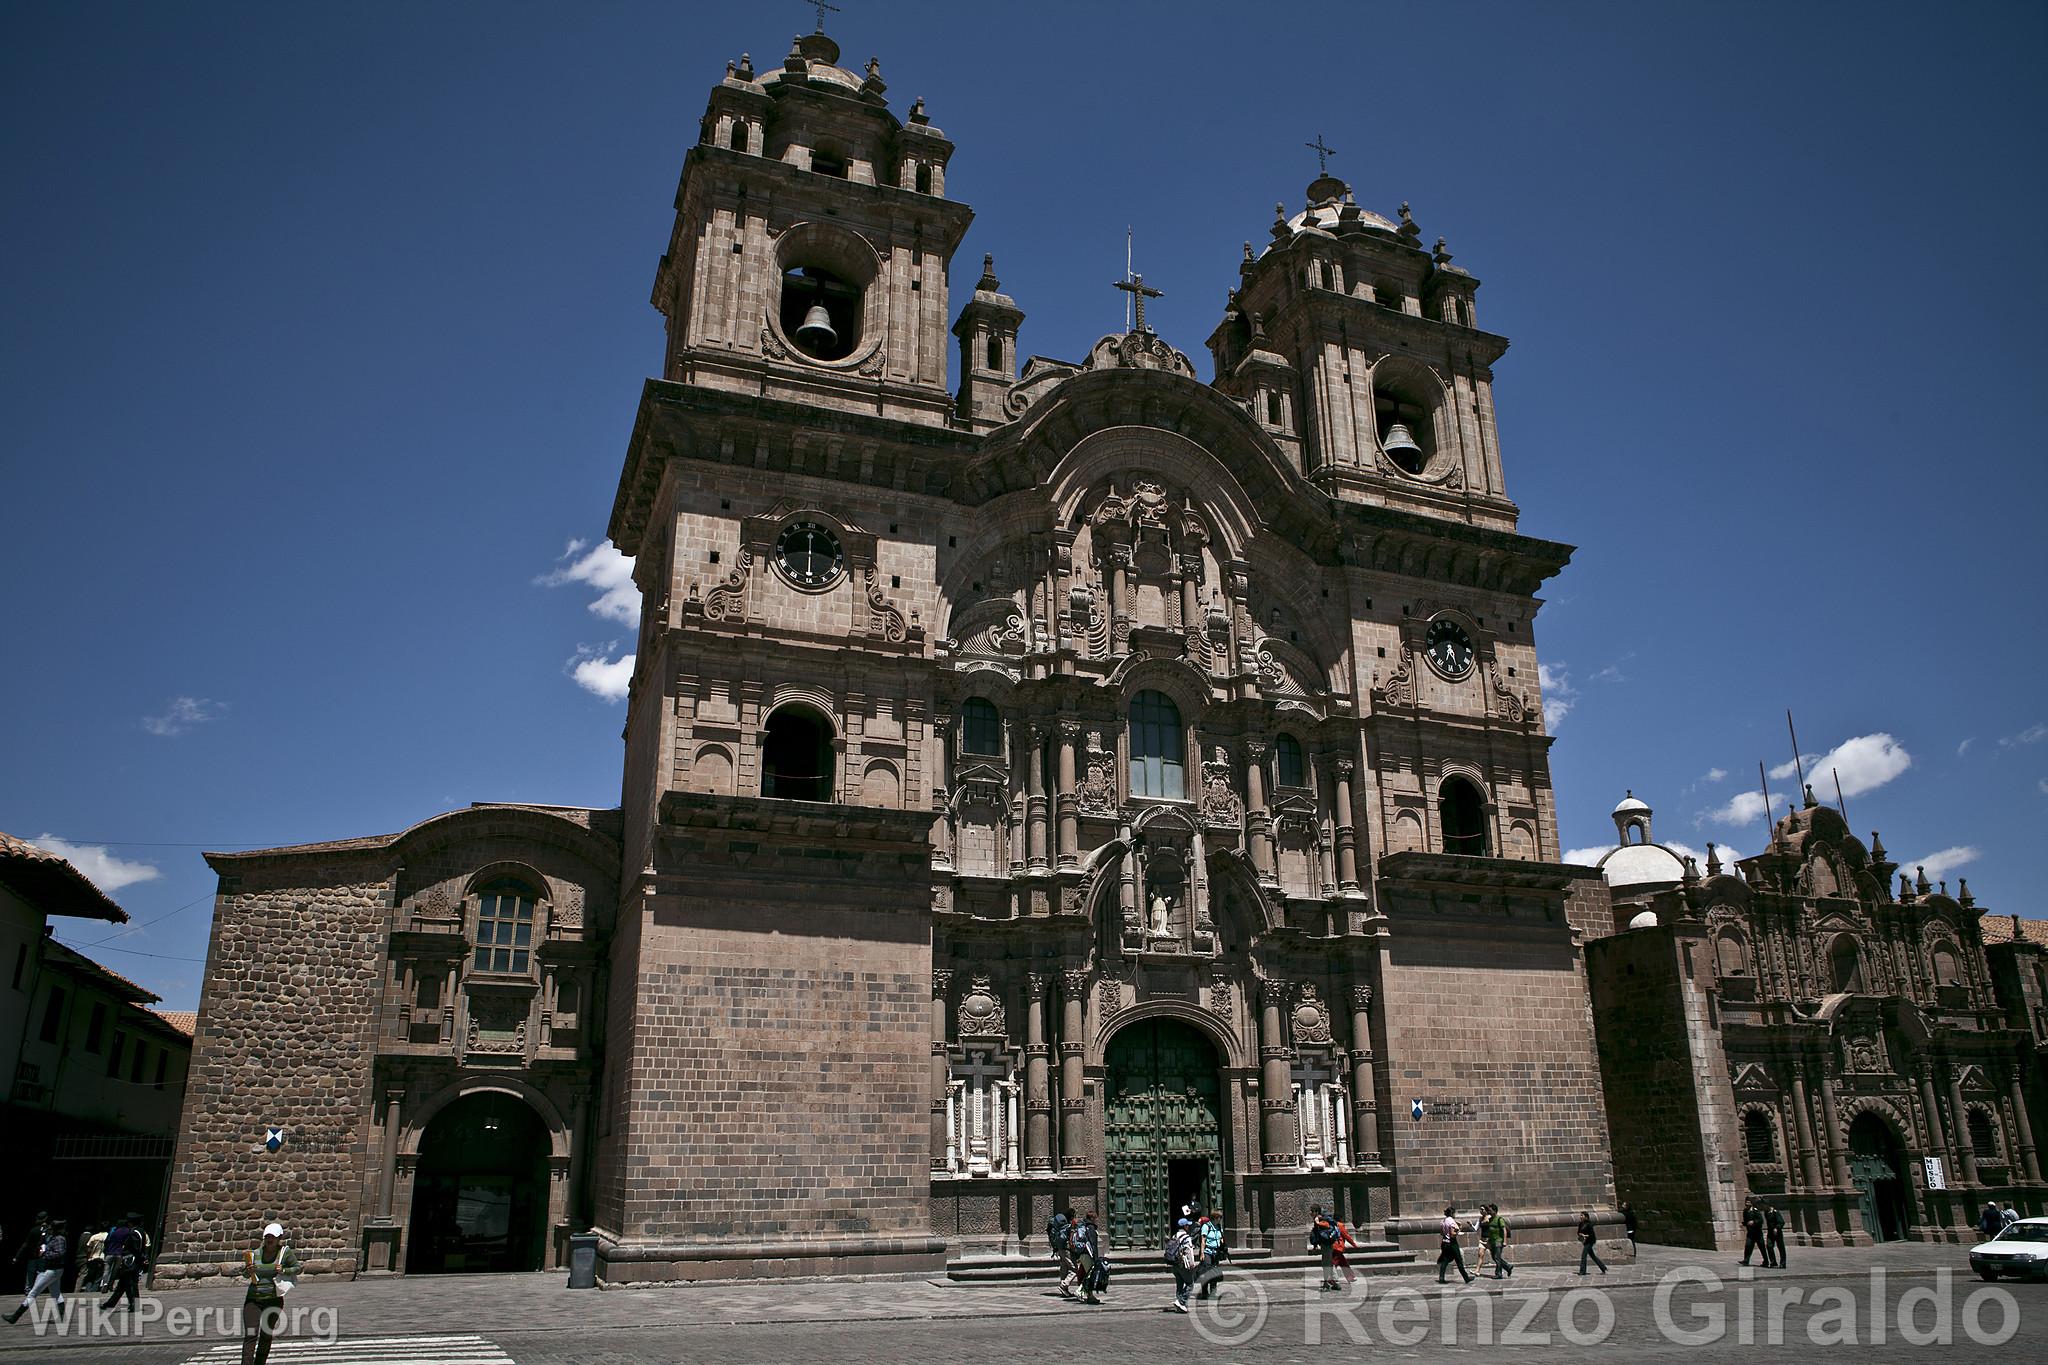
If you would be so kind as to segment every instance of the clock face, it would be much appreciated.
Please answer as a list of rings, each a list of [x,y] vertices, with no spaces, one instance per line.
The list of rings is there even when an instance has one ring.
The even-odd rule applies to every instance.
[[[1447,678],[1461,678],[1471,670],[1474,652],[1472,642],[1464,630],[1452,620],[1439,620],[1431,625],[1425,638],[1425,653],[1429,661],[1436,670]]]
[[[812,521],[800,521],[789,524],[781,533],[776,542],[777,561],[782,571],[798,586],[808,588],[822,587],[837,577],[843,566],[843,550],[835,535],[826,527]]]

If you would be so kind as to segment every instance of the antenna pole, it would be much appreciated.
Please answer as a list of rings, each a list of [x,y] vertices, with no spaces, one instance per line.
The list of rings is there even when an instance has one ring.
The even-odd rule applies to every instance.
[[[1838,771],[1832,766],[1830,770],[1837,793],[1838,807],[1846,825],[1848,820],[1845,803],[1839,778]]]
[[[1788,707],[1787,714],[1788,730],[1791,740],[1796,770],[1800,784],[1802,798],[1805,785],[1803,769],[1803,760],[1801,756],[1794,726],[1792,712]]]
[[[1766,824],[1767,835],[1772,826],[1771,807],[1771,800],[1765,768],[1765,764],[1760,759],[1759,764],[1759,775],[1764,803],[1764,817]]]

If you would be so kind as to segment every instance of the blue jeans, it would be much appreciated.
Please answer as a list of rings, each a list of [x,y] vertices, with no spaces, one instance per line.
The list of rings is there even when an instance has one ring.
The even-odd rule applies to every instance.
[[[1579,1271],[1582,1275],[1587,1273],[1587,1264],[1588,1260],[1599,1267],[1604,1274],[1608,1269],[1598,1256],[1593,1241],[1583,1241],[1581,1261]]]

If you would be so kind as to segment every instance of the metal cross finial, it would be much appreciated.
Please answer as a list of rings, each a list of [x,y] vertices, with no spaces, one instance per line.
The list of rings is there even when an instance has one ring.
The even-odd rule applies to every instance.
[[[829,11],[834,12],[841,12],[841,7],[822,0],[801,0],[808,6],[814,8],[817,12],[817,24],[816,31],[822,33],[825,13]]]
[[[1135,305],[1134,331],[1141,334],[1148,331],[1144,316],[1145,299],[1163,297],[1163,291],[1145,285],[1142,274],[1129,274],[1126,279],[1113,282],[1113,287],[1132,295]]]
[[[1327,160],[1329,156],[1335,154],[1335,149],[1326,146],[1319,132],[1315,141],[1304,145],[1318,154],[1320,176],[1327,176]]]

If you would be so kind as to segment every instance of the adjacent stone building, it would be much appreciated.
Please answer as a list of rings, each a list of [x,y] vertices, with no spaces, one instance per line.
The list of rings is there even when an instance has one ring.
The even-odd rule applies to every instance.
[[[2038,1212],[2047,1193],[2034,1136],[2043,1094],[2040,1047],[2048,1035],[2048,974],[2040,922],[1980,914],[1964,882],[1955,894],[1900,871],[1874,833],[1867,846],[1808,789],[1803,806],[1777,821],[1765,851],[1725,867],[1711,849],[1706,871],[1651,840],[1651,808],[1631,795],[1614,812],[1622,842],[1600,864],[1613,895],[1612,932],[1587,947],[1618,1188],[1636,1209],[1646,1239],[1686,1245],[1740,1247],[1742,1206],[1751,1195],[1775,1203],[1788,1217],[1788,1237],[1807,1244],[1854,1244],[1903,1238],[1965,1240],[1987,1198]]]
[[[918,100],[899,118],[875,62],[854,71],[818,32],[763,70],[741,57],[712,88],[652,290],[668,331],[660,377],[645,385],[609,527],[643,595],[619,811],[478,806],[388,837],[211,858],[222,877],[166,1273],[211,1274],[270,1213],[288,1213],[301,1251],[331,1270],[538,1265],[587,1224],[609,1280],[932,1268],[961,1253],[1022,1248],[1057,1204],[1100,1209],[1113,1245],[1156,1245],[1169,1209],[1190,1199],[1221,1208],[1235,1242],[1292,1246],[1315,1202],[1393,1240],[1429,1241],[1444,1202],[1499,1201],[1537,1256],[1589,1207],[1612,1219],[1611,1161],[1580,934],[1605,922],[1604,888],[1560,863],[1533,634],[1539,588],[1571,550],[1519,532],[1495,421],[1491,377],[1508,344],[1476,323],[1477,279],[1326,173],[1244,253],[1209,345],[1213,381],[1143,320],[1149,286],[1132,277],[1135,323],[1072,361],[1019,355],[1022,312],[987,257],[970,298],[951,308],[947,272],[972,215],[946,192],[953,147]]]

